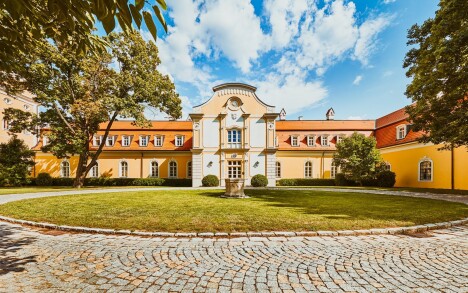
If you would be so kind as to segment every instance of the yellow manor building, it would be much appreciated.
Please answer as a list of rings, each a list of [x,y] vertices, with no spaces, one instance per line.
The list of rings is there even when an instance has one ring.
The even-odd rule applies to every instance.
[[[270,186],[275,186],[277,181],[283,178],[333,178],[338,171],[332,162],[335,145],[343,138],[355,132],[376,137],[377,145],[389,169],[396,173],[396,186],[403,187],[444,188],[468,189],[468,153],[466,148],[459,148],[452,151],[437,151],[440,146],[419,143],[415,140],[422,134],[412,131],[403,108],[376,120],[334,120],[334,112],[331,107],[326,114],[326,120],[286,120],[286,113],[284,109],[278,112],[276,108],[261,101],[255,92],[255,87],[239,83],[226,83],[213,88],[213,96],[206,102],[193,108],[189,121],[153,121],[151,128],[140,128],[132,125],[131,121],[118,121],[114,123],[99,160],[88,176],[93,177],[105,176],[112,177],[145,178],[157,177],[164,178],[191,178],[193,187],[201,186],[202,177],[215,174],[223,187],[226,178],[243,178],[249,186],[250,180],[256,174],[266,175]],[[77,157],[59,160],[52,155],[39,150],[47,141],[47,136],[43,136],[33,149],[37,151],[35,173],[46,172],[55,177],[73,177],[77,162]],[[98,133],[89,144],[96,150],[102,139],[102,133]]]

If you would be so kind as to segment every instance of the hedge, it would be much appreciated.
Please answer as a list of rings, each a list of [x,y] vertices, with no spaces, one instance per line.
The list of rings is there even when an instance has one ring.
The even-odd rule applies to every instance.
[[[101,177],[99,178],[86,178],[84,184],[86,186],[161,186],[184,187],[192,187],[192,179],[159,178],[111,178]],[[40,185],[43,186],[73,186],[74,178],[50,178],[50,183],[46,185]],[[31,178],[31,185],[38,185],[40,179],[36,178]]]
[[[251,185],[254,187],[266,187],[268,184],[268,180],[266,176],[259,174],[255,175],[251,178]]]
[[[310,179],[298,178],[295,178],[291,179],[280,179],[277,183],[278,186],[334,186],[335,184],[335,180],[333,179],[322,179],[316,178]]]

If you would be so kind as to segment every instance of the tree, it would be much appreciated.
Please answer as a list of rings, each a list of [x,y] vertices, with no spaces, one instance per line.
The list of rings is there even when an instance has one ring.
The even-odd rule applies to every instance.
[[[102,23],[103,27],[107,34],[111,33],[116,27],[116,20],[124,32],[130,32],[134,22],[139,29],[143,20],[155,40],[157,31],[151,12],[144,5],[148,2],[144,0],[59,0],[8,0],[0,2],[0,48],[0,85],[11,91],[17,91],[21,80],[21,69],[17,66],[22,54],[27,54],[45,39],[51,39],[57,42],[64,43],[73,39],[73,48],[77,54],[83,53],[88,50],[95,51],[104,49],[102,39],[91,33],[95,28],[96,20]],[[151,7],[166,32],[167,26],[161,11],[168,9],[164,0],[156,0],[157,4]]]
[[[413,125],[413,130],[425,132],[419,141],[426,143],[444,144],[444,148],[463,146],[468,146],[468,12],[468,2],[463,0],[441,0],[435,18],[426,20],[422,25],[413,25],[408,32],[408,45],[414,45],[406,55],[403,67],[407,69],[406,75],[412,79],[406,90],[406,95],[415,103],[405,108]]]
[[[359,183],[362,187],[362,180],[365,179],[372,178],[379,172],[382,165],[382,160],[379,152],[376,148],[376,141],[374,137],[366,137],[365,135],[354,132],[351,136],[343,139],[336,147],[337,150],[334,156],[333,160],[337,167],[340,167],[342,172],[344,173],[347,178]]]
[[[97,55],[89,53],[83,57],[75,54],[74,49],[66,44],[53,44],[43,41],[32,57],[24,61],[27,68],[25,80],[29,90],[38,96],[34,100],[47,109],[38,116],[16,109],[9,108],[4,111],[6,120],[12,121],[10,131],[17,132],[27,129],[33,133],[37,127],[48,127],[48,143],[42,151],[50,152],[59,158],[69,157],[75,155],[79,157],[74,186],[81,187],[87,174],[93,166],[101,153],[113,122],[119,118],[132,118],[138,126],[149,126],[149,122],[144,115],[144,111],[147,106],[152,106],[176,118],[181,116],[181,102],[169,77],[158,72],[157,67],[160,63],[157,47],[153,42],[145,42],[137,31],[126,33],[111,33],[106,40],[110,45],[110,50]],[[103,137],[97,150],[90,149],[90,143],[95,135],[100,129],[100,124],[107,122]],[[112,68],[118,66],[117,70]]]
[[[15,136],[14,136],[6,143],[0,143],[0,186],[10,185],[11,186],[16,186],[24,184],[29,173],[29,169],[34,166],[34,151],[31,151],[26,144]]]

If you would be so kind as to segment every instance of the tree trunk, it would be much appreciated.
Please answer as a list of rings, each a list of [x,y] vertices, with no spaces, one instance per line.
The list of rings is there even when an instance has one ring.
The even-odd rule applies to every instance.
[[[78,165],[76,170],[76,174],[73,186],[75,188],[79,188],[83,187],[85,178],[86,178],[87,163],[88,159],[88,155],[86,154],[80,154]]]

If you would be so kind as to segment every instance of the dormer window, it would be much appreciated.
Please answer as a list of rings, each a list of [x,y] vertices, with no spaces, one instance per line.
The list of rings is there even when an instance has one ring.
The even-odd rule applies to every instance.
[[[299,145],[299,136],[291,136],[291,146],[298,147]]]
[[[321,138],[321,145],[324,146],[329,146],[329,142],[328,135],[322,135]]]
[[[180,135],[176,135],[178,136],[175,136],[175,146],[179,147],[183,146],[184,142],[184,136]]]
[[[338,135],[336,141],[337,144],[342,142],[343,140],[343,136],[342,135]]]
[[[130,146],[131,140],[131,136],[127,136],[126,135],[122,136],[122,146],[126,147]]]
[[[4,102],[7,104],[11,104],[12,102],[10,98],[4,98]]]
[[[406,125],[399,125],[398,127],[397,125],[396,132],[396,139],[399,140],[403,139],[405,138],[407,133],[406,132]]]
[[[102,136],[100,135],[97,135],[93,136],[93,146],[100,146],[100,145],[102,141]]]
[[[157,135],[156,134],[154,143],[156,147],[162,147],[163,145],[164,140],[164,136],[160,135]]]
[[[307,138],[307,145],[310,146],[315,146],[315,136],[313,135],[308,135]]]
[[[115,136],[108,136],[106,142],[106,146],[114,146],[115,142]]]
[[[149,137],[150,136],[145,135],[141,135],[139,140],[140,146],[145,147],[148,145]]]

